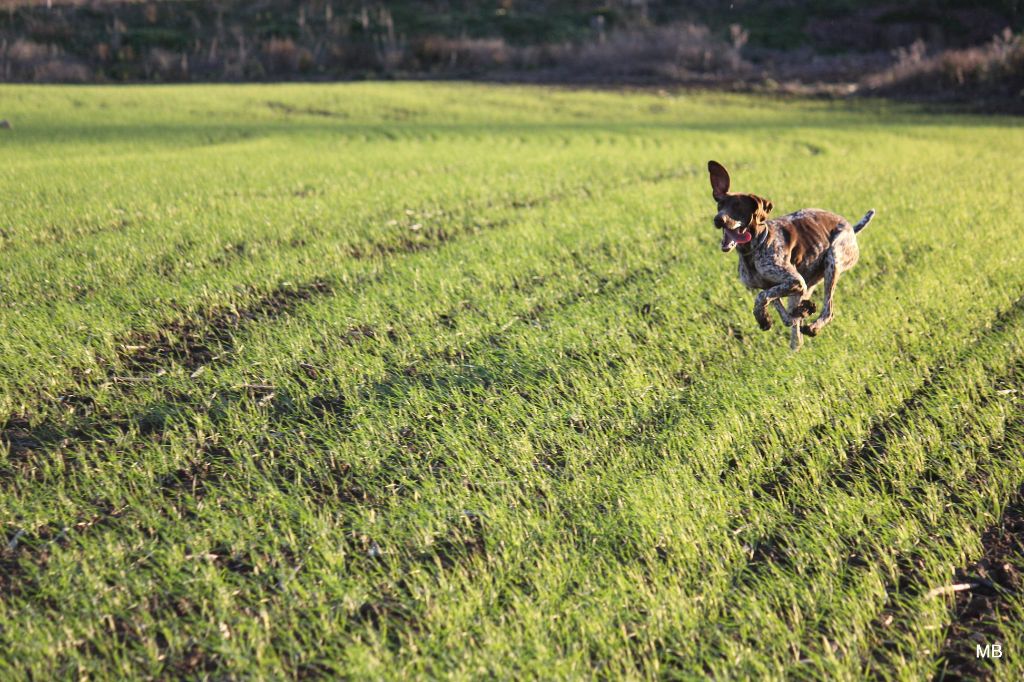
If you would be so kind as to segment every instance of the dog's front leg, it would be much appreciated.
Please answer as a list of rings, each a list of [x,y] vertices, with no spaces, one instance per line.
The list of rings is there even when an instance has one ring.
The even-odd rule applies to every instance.
[[[794,269],[791,273],[787,273],[787,278],[777,285],[762,291],[756,297],[754,307],[754,316],[762,330],[770,330],[772,322],[767,313],[767,307],[769,303],[775,305],[784,324],[790,326],[794,323],[794,319],[778,301],[782,296],[795,295],[802,296],[806,291],[806,286],[803,277]],[[795,312],[802,316],[807,314],[803,312],[804,304],[802,303]]]
[[[767,290],[763,290],[756,295],[753,311],[754,316],[758,324],[762,330],[766,331],[770,329],[772,325],[772,320],[768,317],[766,309],[769,300]]]

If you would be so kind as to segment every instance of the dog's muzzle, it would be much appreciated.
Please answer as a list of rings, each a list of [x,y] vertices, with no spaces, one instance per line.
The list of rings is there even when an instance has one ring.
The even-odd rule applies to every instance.
[[[749,243],[752,238],[752,233],[746,228],[733,229],[728,227],[723,227],[723,236],[721,244],[721,248],[723,252],[729,252],[738,245]]]

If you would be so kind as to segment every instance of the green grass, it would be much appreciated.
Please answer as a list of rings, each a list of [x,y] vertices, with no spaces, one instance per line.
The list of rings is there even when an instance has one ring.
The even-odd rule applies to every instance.
[[[937,672],[948,656],[942,641],[958,613],[951,598],[927,596],[987,551],[981,540],[1024,484],[1024,256],[1015,246],[1024,135],[1017,119],[938,116],[891,105],[431,84],[83,88],[0,87],[0,114],[15,126],[1,133],[0,296],[0,523],[0,678],[244,677],[673,678],[921,679]],[[818,205],[855,219],[874,206],[879,217],[861,237],[862,262],[839,283],[837,320],[796,355],[788,351],[786,329],[758,332],[732,256],[720,254],[704,164],[711,157],[731,167],[736,188],[769,195],[780,213]],[[981,664],[1002,680],[1024,674],[1024,599],[1002,594],[1004,659]]]

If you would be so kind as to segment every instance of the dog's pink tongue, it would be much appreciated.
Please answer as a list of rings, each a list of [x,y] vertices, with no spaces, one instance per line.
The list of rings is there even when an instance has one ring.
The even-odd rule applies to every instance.
[[[749,242],[752,238],[752,234],[748,231],[736,235],[735,240],[737,244],[744,244]]]

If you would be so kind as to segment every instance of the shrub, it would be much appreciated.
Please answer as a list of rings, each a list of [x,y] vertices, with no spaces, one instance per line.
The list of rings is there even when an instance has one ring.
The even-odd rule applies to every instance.
[[[583,81],[618,79],[687,79],[699,74],[736,71],[745,67],[739,53],[747,35],[737,25],[732,32],[733,46],[714,38],[706,27],[692,24],[675,24],[668,26],[643,26],[599,33],[598,39],[580,44],[561,43],[519,47],[509,45],[502,39],[447,38],[434,36],[418,41],[413,48],[411,66],[436,71],[479,71],[499,69],[547,69],[560,78]]]
[[[188,58],[186,54],[174,52],[162,48],[157,47],[150,49],[145,59],[144,70],[147,79],[159,81],[180,81],[187,80],[189,76]]]
[[[50,58],[53,51],[50,46],[38,43],[25,39],[17,39],[7,49],[5,57],[16,65],[23,65],[30,64]]]
[[[502,38],[477,39],[467,38],[452,39],[439,36],[431,36],[418,41],[412,47],[412,57],[420,67],[435,71],[445,69],[480,70],[508,65],[512,59],[513,53],[521,50],[512,50]]]
[[[733,45],[713,37],[707,27],[689,23],[681,23],[665,26],[650,26],[612,31],[604,40],[583,45],[576,49],[567,61],[566,66],[582,74],[607,77],[651,77],[677,80],[686,79],[695,75],[739,70],[744,67],[739,49],[746,40],[741,28],[734,29]]]
[[[86,83],[94,80],[92,72],[87,65],[75,59],[64,57],[59,57],[48,60],[36,65],[32,71],[32,81],[42,83]]]
[[[1024,87],[1024,42],[1008,28],[981,47],[943,51],[929,56],[923,40],[897,52],[897,61],[892,67],[865,80],[865,84],[869,89],[888,94],[934,94],[956,99],[974,95],[994,95],[1020,98]]]

